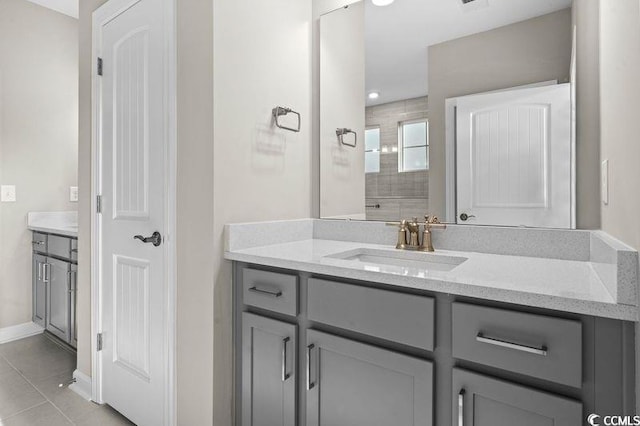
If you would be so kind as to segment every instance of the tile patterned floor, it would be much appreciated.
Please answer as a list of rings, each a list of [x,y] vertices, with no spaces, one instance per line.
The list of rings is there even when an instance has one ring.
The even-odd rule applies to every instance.
[[[69,349],[58,343],[52,337],[43,334],[0,345],[0,426],[67,426],[71,425],[84,426],[116,426],[133,424],[109,406],[101,406],[85,400],[66,387],[58,387],[60,383],[70,383],[76,364],[76,355]]]

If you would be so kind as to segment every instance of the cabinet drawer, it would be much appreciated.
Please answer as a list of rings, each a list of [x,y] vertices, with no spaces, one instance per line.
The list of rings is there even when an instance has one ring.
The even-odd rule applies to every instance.
[[[582,386],[582,323],[576,321],[461,303],[454,303],[452,307],[453,333],[453,346],[452,351],[455,358],[463,359],[571,386],[578,388]]]
[[[423,349],[433,351],[434,345],[434,298],[425,297],[330,281],[310,278],[308,286],[308,318],[311,320]]]
[[[53,235],[48,235],[48,242],[47,246],[49,255],[63,258],[70,259],[71,255],[71,238],[61,236]]]
[[[47,234],[37,233],[39,232],[33,232],[32,239],[32,246],[34,251],[36,252],[43,253],[47,254]]]
[[[298,314],[297,292],[298,282],[298,276],[251,269],[243,269],[243,300],[245,304],[285,314],[294,316]]]

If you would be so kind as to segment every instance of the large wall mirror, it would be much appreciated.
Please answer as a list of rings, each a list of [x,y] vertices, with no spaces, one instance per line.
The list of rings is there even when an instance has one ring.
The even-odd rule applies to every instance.
[[[446,221],[462,224],[576,228],[577,199],[576,132],[575,62],[576,18],[571,0],[362,0],[323,15],[320,19],[320,217],[391,221],[433,214]],[[594,28],[580,28],[581,32],[598,31]],[[598,188],[592,196],[597,200]],[[592,145],[583,149],[598,149]]]

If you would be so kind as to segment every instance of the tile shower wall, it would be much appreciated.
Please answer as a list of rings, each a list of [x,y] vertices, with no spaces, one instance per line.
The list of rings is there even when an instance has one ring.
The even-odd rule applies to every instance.
[[[398,153],[393,151],[398,145],[398,126],[400,122],[427,118],[428,110],[427,96],[418,98],[399,101],[374,106],[366,107],[366,127],[380,127],[380,143],[382,151],[380,158],[380,171],[376,173],[367,173],[365,179],[366,193],[366,220],[399,220],[400,218],[421,217],[428,211],[428,171],[398,172]]]

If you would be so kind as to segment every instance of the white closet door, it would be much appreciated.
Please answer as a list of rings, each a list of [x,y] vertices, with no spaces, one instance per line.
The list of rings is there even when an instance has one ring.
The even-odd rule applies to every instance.
[[[571,228],[571,148],[571,117],[570,84],[540,87],[505,91],[458,98],[456,116],[457,222],[469,224]]]

